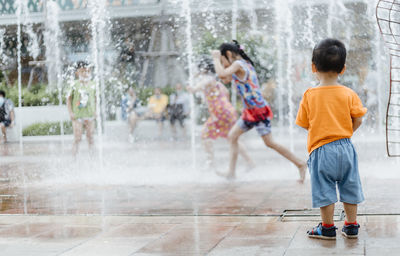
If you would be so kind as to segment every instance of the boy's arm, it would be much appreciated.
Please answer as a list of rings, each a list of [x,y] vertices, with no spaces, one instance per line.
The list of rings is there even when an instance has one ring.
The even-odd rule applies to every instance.
[[[305,93],[300,103],[299,109],[297,115],[295,123],[302,128],[306,130],[308,130],[309,126],[308,112],[306,106],[307,102],[306,93]]]
[[[67,106],[70,117],[73,122],[75,119],[72,109],[72,95],[70,95],[69,97],[68,95],[67,102]]]
[[[299,125],[299,127],[300,127],[308,131],[308,127],[304,127]]]
[[[362,122],[362,117],[352,117],[353,128],[353,132],[354,132],[361,126]]]

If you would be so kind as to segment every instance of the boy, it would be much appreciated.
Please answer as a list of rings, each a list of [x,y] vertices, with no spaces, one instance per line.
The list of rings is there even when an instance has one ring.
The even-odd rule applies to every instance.
[[[67,102],[68,109],[72,123],[74,135],[73,154],[76,156],[82,136],[84,126],[86,130],[86,136],[90,147],[92,150],[93,142],[93,135],[95,127],[96,107],[96,97],[95,84],[91,80],[91,71],[88,63],[80,60],[76,65],[76,75],[78,79],[74,84],[68,95]]]
[[[309,237],[323,239],[336,239],[336,228],[333,221],[334,206],[337,201],[336,186],[338,187],[340,195],[340,201],[343,202],[346,218],[341,234],[348,238],[357,238],[359,226],[357,222],[357,205],[364,200],[358,169],[357,155],[350,139],[354,131],[358,129],[362,122],[362,116],[368,111],[363,106],[359,97],[354,91],[338,83],[338,76],[345,73],[346,49],[343,43],[334,39],[325,39],[314,47],[312,59],[312,72],[315,73],[320,83],[317,87],[308,89],[304,94],[297,116],[296,124],[308,130],[308,150],[310,154],[308,164],[311,178],[312,194],[312,203],[314,208],[320,207],[322,223],[307,232]]]
[[[0,136],[0,143],[6,143],[7,141],[7,134],[6,136],[7,129],[5,128],[12,128],[14,125],[15,114],[14,113],[14,107],[13,102],[9,99],[6,98],[6,94],[4,90],[0,90],[0,128],[3,139],[2,140]]]

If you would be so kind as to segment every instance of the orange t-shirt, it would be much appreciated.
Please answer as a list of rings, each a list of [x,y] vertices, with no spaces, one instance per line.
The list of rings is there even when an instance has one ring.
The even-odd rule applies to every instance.
[[[349,88],[341,85],[336,85],[334,86],[321,86],[313,88],[310,88],[305,92],[299,108],[296,120],[296,124],[304,128],[308,128],[308,140],[307,147],[310,154],[314,150],[328,143],[345,138],[350,138],[353,134],[353,127],[352,118],[361,117],[368,111],[362,104],[361,100],[355,92]]]

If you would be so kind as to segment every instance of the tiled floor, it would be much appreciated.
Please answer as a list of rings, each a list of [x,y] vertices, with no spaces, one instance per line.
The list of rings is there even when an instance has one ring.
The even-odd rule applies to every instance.
[[[130,145],[122,140],[106,141],[101,155],[89,155],[84,146],[80,157],[73,159],[70,155],[68,141],[64,146],[59,142],[25,143],[22,152],[17,144],[0,145],[0,256],[29,255],[92,255],[96,256],[143,255],[226,255],[230,256],[241,255],[369,255],[400,256],[400,160],[386,158],[384,154],[384,144],[380,138],[362,135],[354,140],[360,157],[360,168],[366,200],[359,208],[361,229],[359,240],[347,240],[339,235],[336,241],[319,241],[306,238],[306,231],[319,222],[318,210],[310,209],[310,185],[308,179],[304,185],[296,183],[297,169],[277,154],[265,148],[256,136],[249,135],[246,139],[246,144],[257,164],[256,168],[249,173],[243,162],[239,163],[237,181],[227,182],[203,166],[204,156],[199,144],[196,152],[197,168],[193,169],[190,145],[187,141],[180,142],[158,141],[140,141]],[[226,168],[227,146],[222,140],[215,147],[218,161],[217,169]],[[306,156],[303,134],[293,143],[297,154]],[[343,223],[342,207],[338,204],[335,218],[339,229]],[[278,141],[287,142],[282,136]]]
[[[400,234],[400,217],[394,216],[374,216],[360,217],[361,230],[359,239],[352,240],[346,239],[339,235],[335,241],[312,240],[306,237],[306,230],[317,222],[304,220],[300,217],[286,221],[282,221],[275,217],[237,216],[161,217],[103,216],[16,216],[2,215],[0,219],[2,224],[0,238],[1,255],[94,255],[99,256],[108,255],[284,255],[374,255],[397,256],[400,248],[399,244]],[[336,222],[340,228],[342,222]]]

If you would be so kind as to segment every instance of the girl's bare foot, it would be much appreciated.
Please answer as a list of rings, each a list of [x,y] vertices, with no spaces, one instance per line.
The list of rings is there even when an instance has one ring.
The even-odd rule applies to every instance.
[[[300,166],[298,166],[300,177],[298,180],[299,183],[303,184],[305,180],[306,172],[307,168],[307,164],[305,163]]]
[[[248,172],[252,171],[256,168],[256,164],[254,162],[250,162],[247,164],[246,171]]]
[[[214,170],[215,168],[215,162],[212,160],[208,160],[210,159],[206,160],[206,166],[207,170]]]
[[[217,171],[216,172],[216,173],[218,176],[226,178],[228,180],[233,180],[237,177],[235,177],[235,173],[229,172],[225,173]]]

